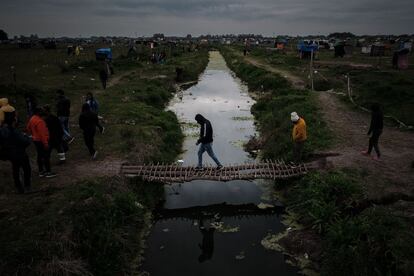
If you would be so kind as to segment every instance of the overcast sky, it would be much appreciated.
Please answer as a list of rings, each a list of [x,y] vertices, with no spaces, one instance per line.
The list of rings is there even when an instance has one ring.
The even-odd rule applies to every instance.
[[[325,34],[338,31],[348,31],[358,34],[393,34],[414,33],[414,0],[258,0],[101,0],[0,0],[0,29],[4,29],[10,36],[21,34],[37,34],[41,36],[73,36],[71,37],[98,35],[145,36],[160,32],[166,35],[248,33],[268,35],[279,34]]]

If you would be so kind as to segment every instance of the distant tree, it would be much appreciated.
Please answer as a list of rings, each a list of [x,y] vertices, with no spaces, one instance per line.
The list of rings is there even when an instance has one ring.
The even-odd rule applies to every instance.
[[[342,39],[351,38],[355,37],[355,35],[349,32],[334,32],[336,33],[332,33],[328,35],[328,38],[338,38]]]
[[[4,30],[0,30],[0,41],[7,40],[8,40],[8,35]]]

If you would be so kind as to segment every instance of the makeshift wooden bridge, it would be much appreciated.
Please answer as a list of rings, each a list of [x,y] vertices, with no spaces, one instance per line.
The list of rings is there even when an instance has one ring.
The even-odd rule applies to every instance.
[[[317,162],[297,164],[286,164],[283,160],[273,161],[269,160],[264,162],[239,165],[224,166],[221,170],[211,166],[204,167],[202,171],[196,170],[196,166],[181,166],[177,164],[168,165],[164,164],[137,165],[128,163],[122,164],[120,172],[124,177],[142,177],[145,181],[150,181],[168,183],[174,183],[187,182],[195,180],[229,181],[234,180],[275,179],[285,179],[305,175],[310,171],[321,168],[321,162]]]

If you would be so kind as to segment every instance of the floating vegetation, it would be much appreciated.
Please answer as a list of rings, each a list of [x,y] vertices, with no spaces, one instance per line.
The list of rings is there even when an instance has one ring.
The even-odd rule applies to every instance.
[[[256,206],[260,209],[262,209],[273,208],[274,206],[274,205],[261,202],[261,203]]]
[[[231,118],[233,119],[231,120],[240,121],[247,121],[254,120],[254,117],[252,116],[236,116]]]
[[[239,232],[240,228],[237,226],[235,226],[225,225],[224,222],[212,222],[210,225],[215,228],[218,232],[225,233],[232,233]]]
[[[242,148],[243,150],[245,143],[246,145],[246,141],[241,140],[237,140],[235,141],[230,141],[229,143],[234,146],[238,148]]]

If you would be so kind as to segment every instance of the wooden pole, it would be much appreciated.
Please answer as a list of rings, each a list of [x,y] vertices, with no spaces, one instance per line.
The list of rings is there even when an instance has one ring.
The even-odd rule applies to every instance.
[[[310,74],[311,86],[311,90],[313,93],[314,89],[314,80],[313,75],[314,77],[313,70],[313,66],[314,52],[312,48],[311,53],[310,69]]]

